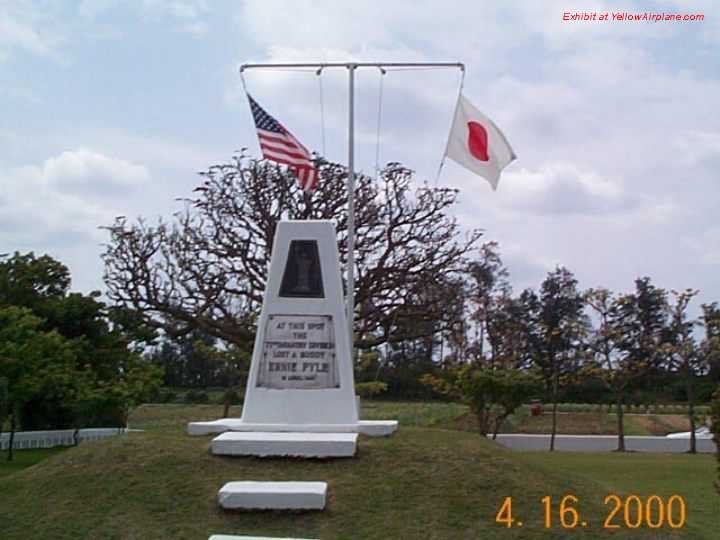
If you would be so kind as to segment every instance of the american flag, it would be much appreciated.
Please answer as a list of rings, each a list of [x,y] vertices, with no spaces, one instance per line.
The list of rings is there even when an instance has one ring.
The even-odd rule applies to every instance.
[[[259,141],[262,152],[264,158],[278,163],[287,165],[294,171],[303,190],[307,192],[313,192],[317,185],[318,176],[315,166],[307,149],[286,129],[275,119],[259,106],[257,102],[248,94],[249,102],[258,134]]]

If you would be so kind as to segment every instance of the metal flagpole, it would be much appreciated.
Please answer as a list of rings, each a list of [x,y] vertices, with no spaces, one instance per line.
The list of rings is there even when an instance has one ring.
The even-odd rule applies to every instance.
[[[286,69],[305,68],[322,69],[335,67],[348,69],[349,75],[349,103],[348,140],[348,245],[346,273],[347,279],[347,314],[351,357],[354,361],[354,313],[355,309],[354,298],[355,275],[354,270],[355,220],[355,196],[354,149],[354,74],[356,69],[365,67],[380,68],[428,68],[457,67],[464,72],[465,68],[464,64],[459,62],[402,63],[398,62],[348,63],[334,63],[280,63],[246,64],[241,65],[239,69],[241,76],[245,70],[258,68],[273,69]]]
[[[355,356],[354,339],[354,287],[355,283],[354,266],[355,224],[355,192],[354,153],[354,76],[356,64],[348,64],[349,82],[349,99],[348,106],[349,110],[348,129],[348,235],[347,258],[347,303],[346,308],[347,314],[351,359],[354,365]]]

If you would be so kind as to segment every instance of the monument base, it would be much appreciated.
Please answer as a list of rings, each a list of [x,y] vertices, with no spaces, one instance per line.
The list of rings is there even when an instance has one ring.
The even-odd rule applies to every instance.
[[[237,481],[226,483],[220,490],[218,494],[218,504],[225,509],[282,510],[323,510],[326,504],[327,482],[271,482]]]
[[[335,458],[340,457],[351,457],[355,455],[357,446],[357,433],[310,433],[288,432],[226,432],[213,439],[211,446],[211,452],[215,455],[227,455],[269,457]]]
[[[310,433],[358,433],[372,437],[391,436],[398,428],[398,420],[361,420],[356,423],[348,424],[283,424],[261,423],[244,423],[238,418],[227,418],[213,421],[199,422],[190,422],[187,426],[187,433],[192,436],[199,436],[213,434],[218,434],[230,431],[241,432],[286,432],[291,433],[295,432]]]

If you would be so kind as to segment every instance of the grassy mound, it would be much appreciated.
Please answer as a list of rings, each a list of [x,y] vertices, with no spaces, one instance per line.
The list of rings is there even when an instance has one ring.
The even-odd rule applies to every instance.
[[[208,454],[209,438],[193,438],[183,434],[186,420],[217,417],[217,407],[156,406],[143,408],[133,419],[133,427],[145,427],[148,431],[82,445],[53,456],[36,465],[3,478],[0,501],[0,537],[4,539],[206,539],[212,532],[331,539],[412,539],[601,538],[638,538],[638,531],[611,531],[601,529],[607,511],[601,502],[608,490],[591,480],[538,466],[473,433],[404,426],[394,437],[383,439],[361,438],[358,455],[355,459],[316,461],[216,457]],[[329,504],[324,512],[291,513],[263,512],[221,512],[216,503],[217,490],[227,481],[240,480],[324,480],[329,483]],[[581,499],[583,516],[590,524],[589,528],[565,532],[557,528],[544,532],[540,499],[547,494],[557,499],[570,492]],[[495,516],[504,496],[513,496],[515,516],[525,522],[522,528],[506,529],[495,523]],[[652,531],[652,538],[690,538],[682,532]]]

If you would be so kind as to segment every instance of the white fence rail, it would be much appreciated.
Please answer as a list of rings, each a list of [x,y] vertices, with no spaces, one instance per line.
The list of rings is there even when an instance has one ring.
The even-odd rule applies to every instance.
[[[70,446],[75,444],[74,436],[75,430],[70,429],[68,430],[38,431],[16,432],[14,437],[13,448],[17,450],[39,448],[50,448],[60,446]],[[80,442],[99,440],[102,439],[127,433],[129,431],[125,428],[88,428],[79,430],[78,435]],[[3,432],[0,436],[0,450],[5,450],[9,447],[10,436],[10,432]]]

